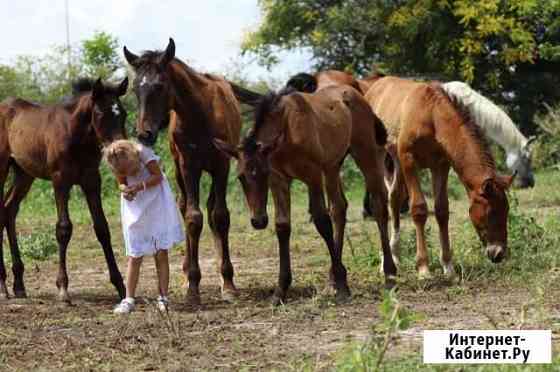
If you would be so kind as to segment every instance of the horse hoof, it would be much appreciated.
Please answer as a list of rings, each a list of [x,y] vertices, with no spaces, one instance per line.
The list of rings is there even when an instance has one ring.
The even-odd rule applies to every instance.
[[[282,297],[275,294],[272,298],[271,300],[271,304],[275,307],[282,305],[283,305],[286,303],[285,298],[282,298]]]
[[[7,292],[6,293],[0,292],[0,302],[9,300],[9,296]]]
[[[284,305],[286,302],[286,292],[283,291],[277,288],[274,292],[274,293],[271,300],[272,305],[276,307],[277,306]]]
[[[187,304],[195,306],[200,306],[201,304],[201,299],[200,295],[198,291],[194,291],[189,289],[187,292],[186,299]]]
[[[27,298],[27,295],[25,290],[14,290],[14,297],[17,298]]]
[[[222,290],[222,300],[226,302],[231,303],[235,302],[238,296],[238,292],[235,290],[227,289],[229,290]]]
[[[385,281],[384,288],[389,291],[395,289],[393,288],[397,288],[397,284],[396,277],[392,276],[389,276],[385,278]]]
[[[336,290],[335,297],[336,302],[339,303],[347,302],[349,301],[351,297],[351,293],[348,287],[344,285],[344,287],[339,288]]]
[[[432,279],[432,276],[429,270],[430,269],[424,268],[426,269],[420,269],[418,273],[418,279],[421,281],[429,280]]]

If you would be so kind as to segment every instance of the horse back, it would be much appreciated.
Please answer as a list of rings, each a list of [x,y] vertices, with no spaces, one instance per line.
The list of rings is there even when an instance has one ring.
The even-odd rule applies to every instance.
[[[365,97],[376,115],[380,118],[387,130],[388,134],[388,142],[397,143],[402,132],[416,136],[433,135],[432,107],[434,102],[435,88],[429,84],[410,80],[393,77],[383,77],[372,84]]]
[[[298,152],[307,156],[315,162],[327,167],[336,164],[347,152],[351,139],[351,126],[352,118],[350,110],[344,102],[344,91],[353,88],[338,86],[331,86],[320,90],[313,94],[299,93],[294,93],[282,98],[283,113],[287,135],[287,140],[292,152]]]

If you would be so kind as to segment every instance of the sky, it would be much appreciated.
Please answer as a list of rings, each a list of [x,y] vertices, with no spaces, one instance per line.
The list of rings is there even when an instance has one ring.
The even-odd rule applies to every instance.
[[[81,40],[89,38],[97,31],[105,31],[117,37],[121,45],[136,53],[149,49],[164,49],[170,36],[176,42],[176,55],[197,69],[206,72],[220,72],[231,71],[236,61],[250,62],[241,73],[250,80],[285,79],[298,72],[310,70],[309,55],[303,52],[282,53],[282,63],[269,72],[256,64],[253,57],[239,58],[240,44],[244,33],[257,28],[262,16],[256,0],[68,0],[69,10],[70,43],[77,46]],[[0,26],[0,44],[2,48],[0,63],[10,63],[15,56],[23,54],[40,55],[54,45],[66,45],[65,0],[10,0],[3,4]]]

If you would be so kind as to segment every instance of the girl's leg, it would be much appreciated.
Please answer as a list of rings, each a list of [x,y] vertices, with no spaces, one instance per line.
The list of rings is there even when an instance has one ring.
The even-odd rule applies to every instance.
[[[142,261],[143,257],[134,257],[128,256],[128,262],[126,280],[126,298],[134,298],[139,278],[140,268]]]
[[[167,298],[168,294],[169,280],[169,274],[168,251],[166,250],[159,250],[154,257],[155,259],[156,267],[158,278],[158,288],[160,296]]]

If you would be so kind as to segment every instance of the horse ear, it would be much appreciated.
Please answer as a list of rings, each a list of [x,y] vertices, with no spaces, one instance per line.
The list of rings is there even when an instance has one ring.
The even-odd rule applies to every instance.
[[[260,142],[257,143],[258,151],[265,156],[268,156],[273,153],[277,149],[279,145],[283,143],[285,138],[285,135],[282,131],[271,143],[267,144],[262,144],[264,143]]]
[[[92,95],[91,93],[92,98],[94,101],[100,98],[104,94],[105,90],[101,78],[98,78],[95,82],[92,89]]]
[[[529,151],[530,145],[538,138],[535,136],[530,136],[525,146],[525,149]]]
[[[168,45],[165,51],[161,56],[159,62],[162,66],[165,66],[174,59],[175,55],[175,44],[173,38],[170,38],[169,41]]]
[[[126,94],[128,88],[128,84],[129,82],[128,77],[125,77],[123,81],[121,82],[117,88],[117,96],[122,96]]]
[[[238,159],[239,157],[238,151],[237,151],[236,147],[235,147],[228,143],[217,138],[214,138],[212,141],[215,147],[220,151],[229,157],[232,157]]]
[[[126,46],[124,46],[123,49],[123,51],[125,58],[130,65],[135,68],[137,68],[137,66],[139,58],[138,56],[128,50]]]

